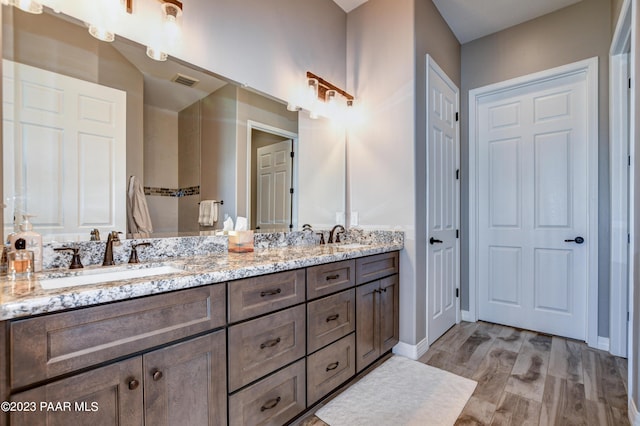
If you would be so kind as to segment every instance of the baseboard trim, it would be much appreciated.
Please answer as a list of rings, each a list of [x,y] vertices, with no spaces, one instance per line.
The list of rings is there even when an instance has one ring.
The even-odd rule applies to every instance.
[[[597,348],[601,350],[609,352],[610,346],[610,339],[607,337],[598,336],[597,343]]]
[[[392,350],[394,354],[400,355],[408,358],[414,360],[418,360],[421,356],[425,354],[429,348],[428,342],[426,338],[425,338],[416,345],[413,345],[402,342],[400,342],[394,346]]]
[[[470,312],[465,310],[461,310],[461,320],[464,321],[469,322],[473,322],[477,321],[473,318]]]
[[[637,407],[636,408],[635,402],[630,396],[628,399],[628,415],[631,426],[640,426],[640,414]]]

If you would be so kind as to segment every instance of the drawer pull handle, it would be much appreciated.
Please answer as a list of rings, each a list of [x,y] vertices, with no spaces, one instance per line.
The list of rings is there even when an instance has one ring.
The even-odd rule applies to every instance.
[[[261,344],[259,348],[264,349],[268,347],[273,347],[279,343],[280,343],[281,339],[279,336],[278,338],[270,340]]]
[[[128,384],[128,388],[131,390],[134,390],[138,388],[139,386],[139,381],[135,379],[131,379]]]
[[[280,401],[281,401],[281,397],[277,397],[277,398],[267,401],[261,408],[261,412],[271,409],[277,406]]]
[[[326,318],[326,322],[329,322],[334,321],[338,319],[340,315],[338,314],[333,314],[335,315],[331,315]]]
[[[280,294],[282,290],[279,288],[272,290],[262,291],[260,294],[261,297],[270,296]]]
[[[335,362],[330,364],[326,367],[326,370],[327,372],[333,370],[334,370],[339,366],[339,362]]]
[[[340,278],[340,275],[338,274],[334,274],[336,275],[329,275],[326,277],[326,281],[335,280]]]
[[[152,377],[154,381],[158,381],[163,377],[163,373],[160,371],[156,370],[152,375]]]

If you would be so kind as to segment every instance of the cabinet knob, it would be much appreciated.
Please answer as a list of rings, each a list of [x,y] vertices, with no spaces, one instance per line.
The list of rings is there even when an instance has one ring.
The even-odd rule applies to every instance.
[[[154,381],[158,381],[159,380],[163,377],[163,373],[161,371],[157,370],[156,371],[152,373],[152,377]]]
[[[131,390],[134,390],[138,388],[140,383],[139,382],[139,381],[135,379],[131,379],[128,384],[128,388]]]

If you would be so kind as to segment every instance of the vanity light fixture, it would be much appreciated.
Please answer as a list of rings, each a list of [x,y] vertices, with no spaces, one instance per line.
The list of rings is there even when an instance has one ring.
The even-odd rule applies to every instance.
[[[310,72],[306,73],[308,88],[308,92],[307,105],[309,106],[310,118],[314,119],[321,115],[326,116],[331,119],[338,118],[344,113],[341,109],[339,98],[343,98],[347,102],[342,104],[348,107],[352,107],[355,98],[350,94],[329,82]]]
[[[154,44],[147,47],[147,55],[152,59],[159,61],[166,61],[168,56],[165,49],[170,45],[175,43],[180,34],[180,24],[179,20],[182,15],[182,11],[183,3],[177,0],[158,0],[161,2],[162,18],[162,24],[160,34],[158,34]]]
[[[13,6],[25,12],[36,14],[43,14],[43,8],[42,4],[35,0],[2,0],[2,4],[9,5]]]

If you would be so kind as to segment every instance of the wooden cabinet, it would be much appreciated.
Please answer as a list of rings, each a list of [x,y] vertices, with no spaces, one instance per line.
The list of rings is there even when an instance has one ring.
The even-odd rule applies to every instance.
[[[307,399],[309,405],[313,404],[322,398],[334,389],[351,378],[356,373],[355,364],[355,336],[353,333],[307,357]]]
[[[13,395],[12,402],[19,404],[35,404],[32,411],[16,411],[10,415],[10,425],[41,425],[45,426],[64,425],[85,426],[110,425],[174,425],[178,424],[199,425],[226,425],[226,385],[225,362],[226,357],[225,330],[202,336],[112,364]]]
[[[355,286],[355,260],[343,261],[320,265],[307,268],[307,301]]]
[[[229,323],[237,322],[301,303],[305,302],[305,271],[301,269],[234,281],[229,283],[228,301]]]
[[[52,426],[74,425],[109,426],[114,425],[138,426],[143,424],[142,357],[137,357],[96,369],[13,395],[11,399],[12,403],[21,404],[22,409],[10,413],[10,425],[15,426],[33,425]]]
[[[249,424],[278,425],[285,424],[343,384],[398,343],[398,253],[394,252],[310,267],[125,301],[1,323],[0,340],[8,349],[0,352],[0,396],[16,404],[38,403],[34,411],[12,411],[8,417],[10,425],[137,425],[240,425]],[[0,412],[0,425],[7,420]]]
[[[300,305],[282,311],[229,327],[229,390],[232,392],[273,371],[304,356],[306,348],[306,329],[305,306]]]
[[[244,425],[278,426],[282,425],[301,412],[306,408],[305,388],[306,390],[305,360],[301,359],[295,363],[230,396],[229,401],[230,425],[246,426]]]
[[[307,303],[307,352],[311,353],[347,335],[355,330],[355,289],[351,289]]]
[[[144,412],[145,424],[154,426],[191,425],[225,425],[227,420],[227,406],[226,401],[227,393],[225,360],[226,362],[226,332],[222,330],[195,338],[151,352],[143,355]]]
[[[398,274],[390,276],[356,287],[356,362],[357,372],[362,370],[373,362],[381,355],[392,348],[399,340],[399,285]]]
[[[10,322],[9,348],[11,360],[10,388],[18,388],[155,347],[225,325],[225,286],[221,284],[186,290],[60,313]]]

